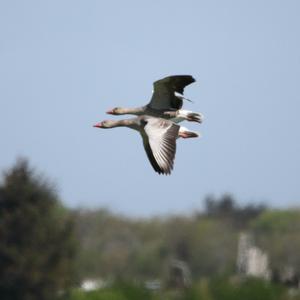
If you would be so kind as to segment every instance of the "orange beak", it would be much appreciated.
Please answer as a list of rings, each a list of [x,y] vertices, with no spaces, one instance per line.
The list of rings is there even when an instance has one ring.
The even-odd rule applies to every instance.
[[[102,127],[102,122],[100,122],[92,126],[98,128],[102,128],[103,126]]]

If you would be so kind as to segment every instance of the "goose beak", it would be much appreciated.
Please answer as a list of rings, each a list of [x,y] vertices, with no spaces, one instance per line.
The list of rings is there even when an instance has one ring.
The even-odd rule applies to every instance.
[[[98,128],[102,128],[103,127],[102,122],[100,122],[92,126]]]
[[[107,111],[106,110],[106,114],[113,114],[113,110],[112,109]]]

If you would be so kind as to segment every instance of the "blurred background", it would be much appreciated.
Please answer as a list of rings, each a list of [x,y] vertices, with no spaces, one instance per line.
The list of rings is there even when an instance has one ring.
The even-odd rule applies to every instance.
[[[0,125],[1,145],[0,168],[2,175],[0,186],[0,299],[7,299],[168,299],[299,299],[300,238],[299,179],[300,161],[299,125],[300,26],[298,1],[162,1],[42,1],[0,1]],[[150,100],[153,82],[167,75],[190,74],[198,80],[185,89],[185,94],[193,103],[186,102],[184,108],[204,113],[204,124],[183,124],[203,134],[201,139],[179,140],[172,176],[159,176],[151,168],[138,135],[127,129],[100,130],[92,127],[94,123],[107,119],[106,111],[116,106],[134,107],[146,104]]]

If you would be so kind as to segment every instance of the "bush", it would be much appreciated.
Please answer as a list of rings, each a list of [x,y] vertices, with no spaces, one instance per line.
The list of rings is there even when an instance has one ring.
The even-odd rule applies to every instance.
[[[283,294],[284,290],[281,286],[278,286],[265,281],[258,279],[250,278],[245,280],[231,282],[226,279],[217,279],[211,280],[209,285],[212,297],[215,300],[263,300],[275,300],[280,299]]]

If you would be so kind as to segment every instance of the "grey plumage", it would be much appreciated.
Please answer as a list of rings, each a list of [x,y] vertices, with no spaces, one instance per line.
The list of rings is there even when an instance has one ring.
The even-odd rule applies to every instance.
[[[145,151],[150,162],[155,171],[161,174],[170,174],[173,168],[176,150],[176,141],[180,127],[180,126],[166,119],[158,118],[144,115],[135,118],[115,121],[110,120],[101,122],[93,126],[95,127],[102,128],[127,127],[136,130],[141,134]]]

